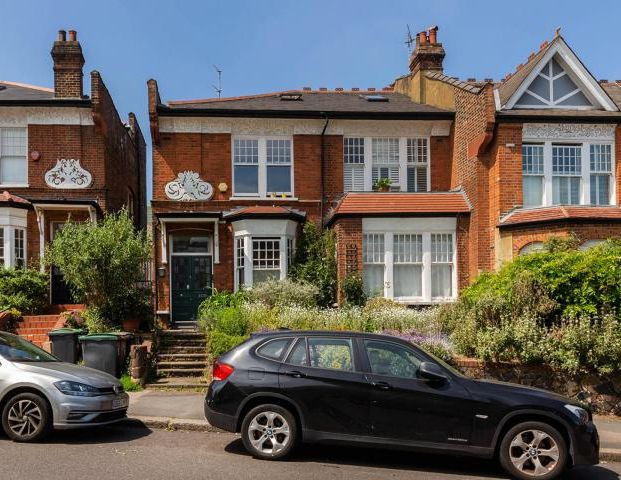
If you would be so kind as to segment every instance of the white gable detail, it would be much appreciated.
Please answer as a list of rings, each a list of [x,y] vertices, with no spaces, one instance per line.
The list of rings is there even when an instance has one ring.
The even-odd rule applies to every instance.
[[[541,109],[574,109],[578,110],[601,109],[608,111],[618,111],[618,108],[569,47],[562,38],[558,38],[550,47],[539,63],[525,79],[503,108],[508,109],[518,108]]]

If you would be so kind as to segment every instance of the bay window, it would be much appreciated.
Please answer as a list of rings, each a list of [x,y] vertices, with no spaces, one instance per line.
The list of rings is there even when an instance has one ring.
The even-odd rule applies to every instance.
[[[0,129],[0,184],[8,186],[27,185],[27,132],[26,128],[4,127]]]
[[[429,191],[429,143],[428,138],[380,137],[345,137],[343,141],[344,185],[344,192],[357,191],[372,191],[377,180],[386,179],[391,180],[390,190],[394,191],[423,192]]]
[[[611,143],[586,142],[582,143],[565,143],[544,141],[542,142],[524,142],[522,148],[522,171],[523,207],[530,207],[558,205],[614,205],[614,153]]]
[[[363,219],[363,279],[365,291],[368,296],[382,296],[406,303],[436,303],[450,300],[456,297],[455,218],[397,219],[385,219]]]
[[[245,282],[244,278],[245,274],[245,237],[237,237],[235,240],[235,252],[236,258],[235,279],[236,283],[240,288],[244,286]]]
[[[24,268],[26,265],[26,257],[27,239],[26,235],[27,217],[27,209],[7,207],[5,208],[0,208],[0,268]]]
[[[252,257],[253,283],[258,283],[263,281],[280,279],[281,264],[280,245],[280,238],[252,238]]]
[[[292,140],[288,138],[233,138],[233,195],[245,197],[291,197],[293,193],[293,169]]]
[[[25,265],[25,230],[16,228],[14,231],[14,264],[15,268],[23,268]]]

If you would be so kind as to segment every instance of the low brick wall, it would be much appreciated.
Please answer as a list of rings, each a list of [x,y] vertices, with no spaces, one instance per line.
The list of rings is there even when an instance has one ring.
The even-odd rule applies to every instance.
[[[571,398],[576,398],[590,403],[594,411],[599,414],[606,414],[621,415],[621,372],[606,376],[591,374],[570,375],[542,365],[526,365],[510,363],[487,363],[475,359],[459,358],[452,362],[455,367],[468,377],[480,379],[489,379],[509,382],[546,389]]]

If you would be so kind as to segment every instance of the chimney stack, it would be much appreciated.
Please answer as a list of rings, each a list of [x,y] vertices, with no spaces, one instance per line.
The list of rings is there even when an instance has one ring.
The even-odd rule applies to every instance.
[[[445,52],[441,43],[438,43],[437,36],[438,26],[432,26],[427,31],[423,31],[418,34],[416,38],[416,46],[410,58],[410,70],[413,74],[420,70],[438,71],[443,72],[443,60],[445,56]]]
[[[80,43],[77,40],[77,32],[74,30],[69,30],[67,39],[65,30],[59,30],[57,40],[54,42],[51,54],[54,64],[54,95],[58,98],[82,98],[83,94],[83,75],[82,68],[84,64],[84,59]]]

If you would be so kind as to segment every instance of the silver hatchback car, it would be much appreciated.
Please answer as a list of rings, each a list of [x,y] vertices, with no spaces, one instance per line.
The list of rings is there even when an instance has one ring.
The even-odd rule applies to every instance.
[[[0,407],[2,426],[6,434],[14,441],[29,442],[40,440],[52,429],[65,429],[108,424],[125,418],[129,402],[129,397],[118,380],[109,374],[89,368],[61,362],[55,357],[38,347],[13,334],[0,332]]]

